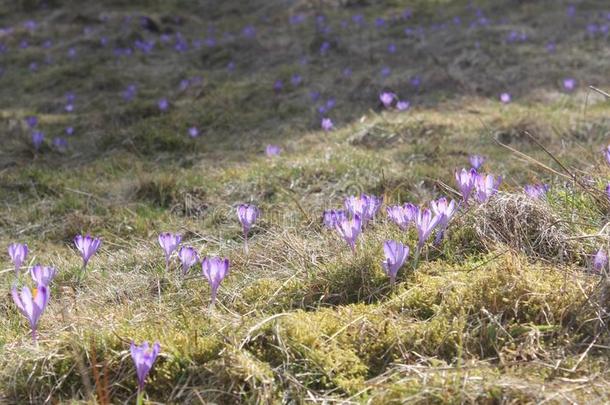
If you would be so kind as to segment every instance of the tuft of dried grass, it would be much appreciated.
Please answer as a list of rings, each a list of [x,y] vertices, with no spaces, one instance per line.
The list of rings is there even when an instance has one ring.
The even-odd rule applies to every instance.
[[[569,261],[581,261],[586,255],[585,248],[580,241],[574,239],[576,233],[573,226],[553,212],[548,204],[543,200],[534,199],[524,194],[508,193],[499,193],[485,203],[476,207],[469,218],[476,235],[487,248],[491,250],[499,244],[505,245],[532,257],[562,262]]]

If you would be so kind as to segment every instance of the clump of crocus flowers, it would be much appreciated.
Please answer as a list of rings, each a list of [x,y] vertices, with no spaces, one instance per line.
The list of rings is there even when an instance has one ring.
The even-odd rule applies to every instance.
[[[490,174],[478,174],[474,184],[476,192],[475,196],[477,200],[481,203],[487,200],[498,191],[498,188],[501,183],[502,179],[501,177],[495,178]]]
[[[344,202],[345,210],[328,210],[323,213],[323,224],[330,229],[336,230],[349,246],[354,253],[356,249],[356,243],[358,238],[366,224],[375,217],[382,204],[383,199],[372,195],[362,194],[359,196],[350,196],[346,198]]]
[[[350,196],[345,199],[344,205],[348,213],[354,216],[358,215],[361,219],[364,225],[375,217],[382,204],[383,199],[373,195],[362,194],[359,196]]]
[[[410,203],[406,203],[403,205],[390,206],[386,208],[387,216],[400,227],[403,231],[407,230],[410,224],[412,224],[418,212],[418,207]]]
[[[486,174],[478,173],[476,169],[472,168],[471,170],[463,169],[455,173],[456,182],[464,204],[468,204],[469,199],[474,190],[474,198],[480,203],[487,201],[492,195],[496,194],[502,181],[502,176],[496,178],[490,174]]]
[[[323,222],[326,227],[330,229],[335,229],[336,225],[348,217],[346,212],[342,210],[326,210],[323,214]]]
[[[460,169],[462,170],[455,173],[456,182],[464,203],[468,203],[468,201],[474,188],[476,179],[478,174],[475,168],[469,170],[465,169]]]

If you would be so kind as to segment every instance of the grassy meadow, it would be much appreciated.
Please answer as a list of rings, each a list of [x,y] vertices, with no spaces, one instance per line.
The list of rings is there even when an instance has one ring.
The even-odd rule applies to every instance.
[[[132,1],[18,0],[0,7],[0,383],[0,403],[136,403],[137,382],[129,342],[158,341],[162,350],[146,381],[144,403],[212,403],[487,404],[560,403],[601,404],[610,402],[610,283],[607,270],[594,271],[593,255],[610,247],[608,235],[610,166],[603,154],[610,137],[610,50],[610,4],[601,0],[561,1],[319,0]],[[382,268],[384,240],[392,239],[413,247],[418,243],[416,230],[403,231],[386,217],[386,206],[411,202],[420,206],[442,196],[460,201],[454,174],[475,154],[486,157],[481,171],[503,176],[499,192],[483,203],[460,206],[440,244],[426,244],[417,263],[410,257],[392,286]],[[39,322],[37,343],[32,342],[29,325],[10,297],[12,286],[33,285],[26,270],[16,276],[6,249],[13,242],[27,243],[30,253],[23,268],[39,263],[56,268],[48,305]],[[176,232],[202,256],[220,256],[230,259],[230,272],[219,289],[216,305],[210,308],[210,288],[197,264],[183,277],[175,255],[168,271],[157,238],[160,232]],[[339,234],[322,224],[323,211],[342,207],[345,197],[363,193],[383,197],[383,207],[361,234],[354,254]],[[79,281],[82,261],[72,241],[80,233],[101,237],[102,244]],[[261,213],[250,233],[247,253],[235,208],[242,203],[256,204]],[[378,96],[388,90],[411,104],[406,111],[384,108]],[[529,198],[522,187],[540,182],[550,186],[545,198]],[[264,154],[268,144],[280,145],[278,157]],[[319,122],[331,117],[335,129],[324,132]],[[566,78],[576,79],[574,90],[563,86]],[[32,129],[25,121],[32,115],[39,121]],[[508,104],[499,101],[505,91],[513,98]],[[45,133],[37,146],[32,134]]]

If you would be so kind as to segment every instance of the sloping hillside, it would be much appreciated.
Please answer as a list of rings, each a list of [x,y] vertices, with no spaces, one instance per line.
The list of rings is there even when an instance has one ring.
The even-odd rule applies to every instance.
[[[610,134],[610,37],[610,6],[604,1],[305,1],[118,1],[21,0],[0,9],[0,249],[25,242],[29,253],[17,274],[8,254],[1,254],[0,290],[0,403],[114,403],[135,402],[138,385],[129,343],[160,342],[160,354],[146,381],[144,398],[151,403],[590,403],[610,402],[607,263],[610,161],[605,152]],[[177,249],[167,261],[157,238],[163,231],[177,234],[202,257],[226,257],[231,265],[212,306],[211,291],[199,263],[183,273]],[[57,269],[48,285],[49,300],[32,341],[29,323],[14,303],[11,288],[40,287],[27,271],[39,264]],[[455,211],[443,218],[435,211],[430,237],[422,239],[422,218],[400,223],[386,210],[412,202],[422,214],[442,197],[455,201]],[[324,214],[329,210],[346,210],[345,216],[362,220],[353,251]],[[411,248],[393,283],[386,273],[384,243],[390,239]],[[85,265],[72,240],[81,233],[101,238],[101,246]],[[474,166],[482,179],[465,201],[455,175]],[[235,209],[244,202],[256,206],[260,215],[245,237]],[[359,195],[376,196],[382,204],[370,218],[358,211]],[[480,166],[469,157],[484,157]]]

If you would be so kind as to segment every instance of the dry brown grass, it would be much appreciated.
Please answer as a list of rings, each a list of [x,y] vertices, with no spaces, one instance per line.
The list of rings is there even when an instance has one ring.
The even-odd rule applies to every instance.
[[[589,253],[583,243],[575,238],[578,234],[575,225],[555,213],[544,199],[534,199],[523,193],[505,193],[501,192],[490,198],[487,202],[476,207],[472,211],[470,220],[478,238],[491,250],[495,249],[498,245],[504,245],[533,258],[544,259],[560,263],[583,261]]]

